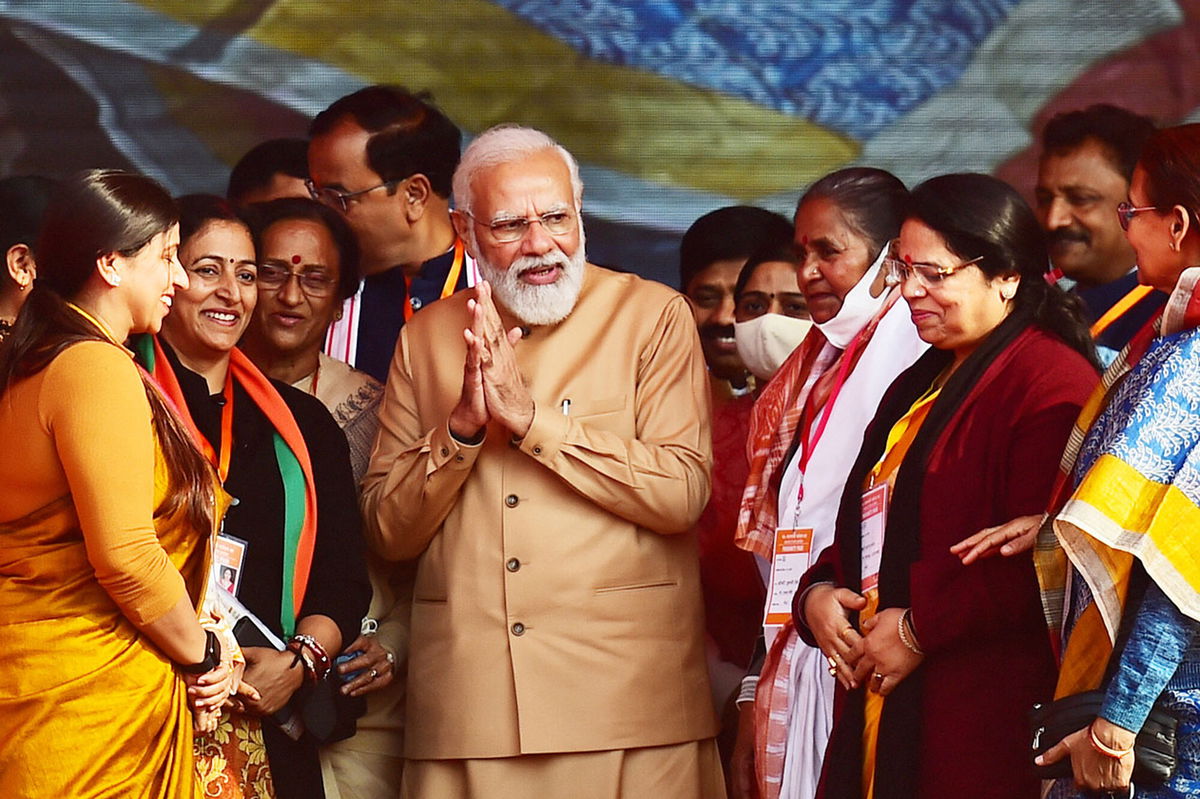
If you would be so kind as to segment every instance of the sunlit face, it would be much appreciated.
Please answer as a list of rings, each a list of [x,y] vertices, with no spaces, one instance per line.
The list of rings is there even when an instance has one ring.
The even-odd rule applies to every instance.
[[[557,150],[545,149],[520,159],[482,168],[473,178],[470,214],[456,213],[454,217],[456,228],[477,261],[482,275],[491,283],[497,300],[527,324],[550,324],[561,320],[573,309],[583,279],[584,253],[582,226],[567,164]],[[506,220],[539,218],[556,212],[574,216],[577,223],[564,233],[552,234],[539,222],[530,223],[523,236],[515,241],[498,241],[491,227]]]
[[[158,333],[166,315],[170,312],[175,295],[188,287],[188,278],[177,258],[179,243],[179,225],[175,224],[156,235],[132,256],[117,256],[122,292],[128,303],[131,321],[130,333]]]
[[[1005,301],[1001,295],[1014,296],[1019,280],[1016,276],[988,278],[977,264],[961,269],[925,286],[917,276],[909,276],[901,285],[903,295],[910,308],[912,320],[921,338],[938,349],[954,351],[957,361],[967,356],[1000,324],[1010,311],[1012,301]],[[949,250],[943,237],[919,220],[910,219],[902,225],[895,255],[910,263],[920,263],[949,268],[957,267],[975,256],[955,253]]]
[[[735,317],[737,322],[745,322],[769,313],[804,319],[809,318],[808,308],[797,282],[795,265],[782,261],[767,261],[757,265],[745,285],[736,302]]]
[[[1136,254],[1139,283],[1170,293],[1174,287],[1182,270],[1190,265],[1181,249],[1172,249],[1172,225],[1175,221],[1174,213],[1164,213],[1160,210],[1139,211],[1131,218],[1125,236]],[[1143,207],[1151,205],[1147,188],[1147,176],[1140,166],[1134,170],[1129,192],[1129,202],[1135,207]]]
[[[870,242],[850,227],[839,207],[832,201],[823,197],[813,197],[802,203],[796,214],[794,244],[799,261],[797,269],[798,284],[806,300],[812,319],[819,324],[828,321],[838,313],[847,294],[862,278],[871,264]]]
[[[373,274],[395,266],[403,260],[406,243],[412,236],[404,209],[405,197],[401,186],[391,191],[382,188],[350,198],[344,216],[358,238],[362,257],[361,267],[364,274]],[[310,177],[316,186],[332,188],[342,192],[355,192],[381,185],[383,179],[367,164],[366,147],[371,134],[348,118],[344,118],[326,133],[313,138],[309,145],[308,158]]]
[[[171,345],[182,354],[208,360],[228,353],[239,341],[249,322],[257,301],[255,252],[249,231],[241,223],[223,220],[214,220],[207,223],[179,247],[179,258],[189,277],[188,289],[177,292],[173,308],[163,325],[163,331]]]
[[[258,260],[263,268],[282,269],[294,275],[277,288],[271,288],[260,282],[254,320],[248,334],[256,337],[279,355],[294,355],[319,352],[326,332],[341,304],[337,291],[340,275],[340,257],[333,237],[324,225],[306,218],[277,221],[264,231],[261,237],[262,251]],[[325,287],[318,291],[303,286],[298,276],[305,276],[310,282],[321,281]]]
[[[1133,266],[1134,256],[1123,234],[1114,209],[1125,198],[1129,187],[1125,179],[1115,168],[1103,145],[1089,138],[1080,147],[1065,153],[1046,153],[1040,161],[1036,191],[1036,211],[1043,227],[1047,232],[1052,264],[1072,279],[1094,284],[1105,283],[1127,272]]]
[[[746,371],[734,343],[735,304],[734,289],[745,258],[716,260],[694,274],[685,288],[697,325],[703,354],[711,372],[721,378],[728,379],[743,375]]]

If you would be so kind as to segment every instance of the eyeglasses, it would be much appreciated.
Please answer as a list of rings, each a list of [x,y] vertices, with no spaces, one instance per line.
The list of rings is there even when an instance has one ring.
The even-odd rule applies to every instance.
[[[533,218],[511,218],[488,222],[479,219],[466,210],[459,209],[461,213],[489,229],[496,242],[507,243],[521,240],[526,236],[531,225],[536,222],[541,224],[546,233],[553,236],[565,235],[576,230],[576,218],[574,213],[568,210],[552,211]]]
[[[1130,223],[1136,214],[1141,212],[1148,211],[1157,210],[1157,207],[1153,206],[1136,207],[1127,201],[1117,204],[1116,211],[1121,228],[1127,231]]]
[[[343,213],[348,212],[350,200],[385,187],[390,193],[402,180],[389,181],[361,190],[350,192],[342,192],[330,187],[318,187],[312,179],[305,179],[305,185],[312,199]]]
[[[275,264],[261,264],[258,269],[257,283],[262,287],[274,291],[278,291],[293,278],[297,279],[302,291],[307,295],[313,297],[324,297],[331,294],[336,281],[326,274],[317,271],[299,272],[293,272],[286,268]]]
[[[938,285],[947,277],[983,260],[983,256],[972,259],[955,266],[949,267],[935,264],[919,263],[909,263],[908,261],[892,256],[884,258],[884,267],[886,271],[885,281],[891,286],[900,285],[911,276],[915,276],[919,284],[927,288]]]

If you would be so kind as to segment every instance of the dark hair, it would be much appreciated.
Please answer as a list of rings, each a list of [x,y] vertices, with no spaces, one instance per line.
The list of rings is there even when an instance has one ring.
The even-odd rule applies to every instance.
[[[870,243],[869,263],[873,262],[884,248],[898,235],[909,194],[902,181],[887,171],[868,167],[850,167],[832,172],[812,184],[799,200],[796,211],[808,201],[815,199],[826,199],[836,205],[849,227]]]
[[[794,266],[798,264],[799,260],[793,246],[789,242],[785,244],[773,243],[760,248],[750,255],[739,273],[735,286],[734,294],[735,300],[744,292],[746,286],[757,267],[765,263],[774,262],[784,262]]]
[[[5,346],[0,349],[0,397],[18,380],[38,373],[69,346],[84,341],[108,341],[105,333],[66,304],[83,290],[96,270],[97,258],[112,252],[131,257],[177,221],[176,208],[165,190],[150,178],[115,170],[94,170],[76,174],[59,186],[46,210],[37,249],[38,278],[19,314]],[[166,517],[182,510],[196,530],[207,533],[212,524],[213,488],[210,466],[151,379],[139,370],[151,410],[154,432],[162,450],[170,479],[170,489],[155,514]]]
[[[1163,129],[1156,132],[1146,144],[1138,164],[1146,174],[1147,201],[1163,213],[1177,204],[1187,208],[1191,218],[1191,232],[1200,235],[1200,124],[1187,124]]]
[[[262,142],[246,152],[232,169],[225,196],[232,202],[241,203],[247,193],[268,187],[277,173],[304,180],[308,178],[307,153],[308,141],[296,138],[280,138]]]
[[[56,181],[40,176],[15,176],[0,180],[0,251],[5,251],[17,244],[26,244],[33,248],[36,242],[45,210],[57,185]]]
[[[712,211],[698,218],[685,233],[680,243],[680,288],[686,292],[689,284],[697,274],[714,262],[747,257],[757,249],[765,245],[790,242],[793,236],[793,226],[786,218],[776,213],[752,206],[729,206]]]
[[[930,178],[911,192],[907,218],[921,221],[941,237],[950,251],[965,259],[981,258],[977,265],[989,279],[1015,273],[1021,278],[1014,300],[1014,309],[1028,308],[1036,325],[1054,334],[1098,367],[1094,345],[1085,322],[1082,303],[1077,296],[1065,292],[1044,279],[1050,265],[1045,234],[1034,212],[1017,191],[1003,181],[988,175],[972,173],[959,173]]]
[[[342,215],[319,202],[309,199],[287,197],[252,206],[248,214],[256,251],[261,258],[263,251],[263,236],[270,227],[282,221],[299,220],[311,221],[321,225],[328,231],[338,252],[339,263],[338,300],[344,300],[356,293],[360,280],[360,252],[356,237]]]
[[[1155,130],[1155,124],[1150,118],[1110,104],[1094,104],[1084,109],[1065,112],[1055,115],[1046,125],[1042,134],[1043,153],[1062,155],[1080,147],[1089,139],[1095,140],[1104,148],[1113,167],[1128,182],[1144,145]]]
[[[327,134],[343,119],[349,118],[370,134],[366,148],[366,163],[385,182],[402,180],[418,173],[427,176],[434,192],[443,198],[450,198],[452,177],[460,159],[461,131],[434,105],[428,92],[414,94],[399,86],[374,85],[342,97],[316,116],[308,131],[312,138]]]
[[[244,227],[249,231],[250,227],[242,212],[229,201],[217,195],[196,193],[178,197],[174,200],[179,210],[180,242],[181,247],[207,224],[214,221],[222,221],[235,223]]]

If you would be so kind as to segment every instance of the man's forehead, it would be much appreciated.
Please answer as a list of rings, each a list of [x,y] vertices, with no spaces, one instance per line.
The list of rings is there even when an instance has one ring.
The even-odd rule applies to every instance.
[[[511,215],[524,216],[531,210],[542,213],[569,208],[574,204],[569,169],[560,156],[552,150],[546,150],[515,160],[480,168],[472,180],[472,190],[475,208],[482,214],[490,216]]]
[[[1083,187],[1114,187],[1119,183],[1122,189],[1127,188],[1127,181],[1113,161],[1109,148],[1097,140],[1087,139],[1075,148],[1057,150],[1044,153],[1039,161],[1038,185],[1052,183],[1064,188],[1070,186]]]
[[[339,121],[327,132],[313,139],[310,143],[308,153],[309,170],[313,180],[320,185],[341,184],[341,188],[347,188],[344,182],[365,172],[375,175],[366,162],[366,148],[371,134],[359,125],[349,116]]]

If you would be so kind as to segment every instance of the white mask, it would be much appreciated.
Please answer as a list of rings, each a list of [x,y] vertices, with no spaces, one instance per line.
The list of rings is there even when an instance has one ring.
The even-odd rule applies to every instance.
[[[847,294],[840,309],[834,317],[822,323],[816,324],[823,334],[836,348],[845,349],[881,306],[890,292],[885,288],[877,298],[871,295],[870,288],[877,277],[889,248],[884,246],[876,259],[860,280]]]
[[[810,319],[801,319],[774,313],[768,313],[745,322],[737,322],[734,326],[736,349],[742,361],[750,372],[760,381],[767,381],[774,375],[807,334],[813,323]]]

